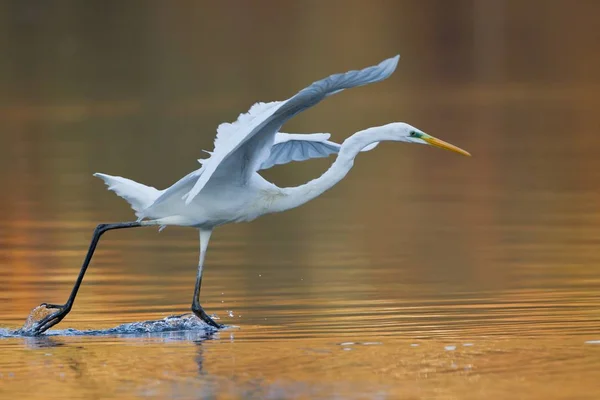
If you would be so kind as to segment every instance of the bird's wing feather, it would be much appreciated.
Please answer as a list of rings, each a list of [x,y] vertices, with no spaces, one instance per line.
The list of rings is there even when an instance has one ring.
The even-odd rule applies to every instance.
[[[199,169],[191,172],[180,179],[174,184],[168,188],[162,191],[162,193],[149,206],[137,213],[140,220],[148,216],[152,209],[153,209],[173,196],[177,196],[182,197],[191,188],[203,171],[203,167]]]
[[[237,120],[231,123],[221,123],[217,128],[217,134],[214,143],[214,152],[219,152],[231,146],[231,141],[235,140],[243,134],[245,129],[252,127],[255,123],[259,123],[264,119],[271,115],[274,110],[284,102],[278,101],[265,103],[263,102],[258,102],[251,106],[248,112],[239,115]]]
[[[275,141],[270,151],[268,158],[261,163],[259,170],[268,169],[275,165],[284,164],[294,161],[304,161],[309,159],[326,157],[339,151],[340,145],[334,142],[329,141],[330,134],[324,133],[302,134],[290,134],[278,132],[275,137]]]
[[[328,140],[331,134],[325,133],[301,134],[291,134],[278,132],[275,137],[275,141],[271,150],[268,158],[262,162],[260,169],[262,170],[270,168],[276,165],[286,164],[292,161],[303,161],[315,158],[322,158],[339,152],[341,145],[335,142]],[[378,143],[374,143],[364,148],[362,151],[369,151],[376,147]]]
[[[189,204],[208,182],[216,171],[224,162],[245,145],[253,139],[252,145],[244,151],[240,151],[241,170],[253,172],[259,169],[263,161],[267,158],[274,140],[274,136],[282,125],[293,116],[318,103],[326,97],[346,89],[380,81],[389,77],[395,70],[400,56],[397,56],[383,61],[379,64],[361,70],[332,75],[322,80],[315,82],[284,102],[258,103],[252,107],[248,113],[240,115],[237,121],[232,124],[222,125],[216,141],[215,149],[210,158],[203,163],[202,172],[191,189],[185,196],[185,203]],[[251,158],[253,163],[247,163]]]
[[[213,158],[215,153],[217,154],[230,144],[227,142],[236,137],[238,130],[243,128],[252,124],[255,119],[263,117],[263,113],[268,113],[272,108],[277,106],[279,102],[264,103],[260,102],[254,104],[247,113],[243,113],[239,115],[237,120],[231,123],[222,123],[218,126],[214,144],[215,147],[213,152],[207,152],[211,157],[198,160],[203,167],[190,173],[183,177],[170,187],[163,191],[161,195],[145,210],[146,214],[152,208],[157,206],[173,196],[184,197],[192,188],[199,178],[204,172],[204,164]]]

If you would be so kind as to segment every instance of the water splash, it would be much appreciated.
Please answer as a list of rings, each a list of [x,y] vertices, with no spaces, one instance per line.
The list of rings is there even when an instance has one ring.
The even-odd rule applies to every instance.
[[[75,329],[51,330],[44,333],[44,336],[91,336],[114,335],[129,335],[136,336],[168,332],[180,332],[191,331],[208,336],[217,332],[217,329],[207,324],[192,314],[188,314],[180,316],[170,316],[160,320],[152,320],[122,324],[112,328],[97,330],[79,330]],[[31,336],[31,333],[24,329],[11,330],[0,327],[0,338]]]

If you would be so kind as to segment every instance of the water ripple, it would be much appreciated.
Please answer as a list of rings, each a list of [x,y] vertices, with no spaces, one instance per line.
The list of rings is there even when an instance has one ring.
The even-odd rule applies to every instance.
[[[91,336],[114,335],[129,335],[136,336],[159,333],[172,332],[183,332],[192,331],[196,333],[202,333],[205,337],[217,333],[217,329],[205,323],[192,314],[187,314],[180,316],[171,316],[158,320],[152,320],[122,324],[112,328],[95,330],[79,330],[75,329],[51,330],[47,331],[44,335],[51,336]],[[21,330],[11,330],[0,327],[0,338],[21,337],[31,336]]]

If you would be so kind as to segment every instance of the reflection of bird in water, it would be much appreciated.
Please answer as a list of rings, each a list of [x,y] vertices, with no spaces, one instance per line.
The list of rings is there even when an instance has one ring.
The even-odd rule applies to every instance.
[[[42,304],[56,311],[40,320],[32,330],[33,334],[39,334],[61,321],[70,310],[88,265],[101,235],[109,230],[148,226],[159,226],[163,228],[170,225],[195,227],[200,231],[200,256],[192,307],[193,312],[206,323],[217,328],[222,327],[205,313],[199,302],[203,266],[209,240],[214,228],[227,223],[249,221],[263,215],[295,208],[317,197],[343,179],[353,166],[354,159],[359,152],[372,149],[380,142],[387,141],[428,144],[468,155],[465,151],[431,136],[405,123],[392,123],[359,131],[344,141],[342,145],[328,141],[329,134],[287,134],[278,132],[282,125],[295,115],[318,103],[327,97],[346,89],[384,80],[395,71],[399,55],[362,70],[332,75],[305,88],[287,100],[253,105],[247,113],[241,114],[235,122],[222,124],[218,127],[214,150],[207,159],[199,160],[202,167],[187,175],[165,190],[160,190],[120,177],[96,173],[115,193],[128,201],[136,213],[138,221],[112,224],[101,224],[95,229],[88,253],[68,301],[63,305]],[[337,158],[330,168],[320,177],[300,186],[281,188],[265,180],[258,171],[279,164],[327,156],[337,152]]]

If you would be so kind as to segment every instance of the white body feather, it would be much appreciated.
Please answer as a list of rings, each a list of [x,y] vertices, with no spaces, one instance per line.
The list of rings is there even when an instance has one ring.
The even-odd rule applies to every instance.
[[[342,145],[329,141],[329,134],[287,134],[279,132],[282,125],[295,115],[329,96],[345,89],[386,79],[395,70],[398,56],[363,70],[334,75],[312,84],[286,101],[269,103],[256,103],[246,114],[241,114],[235,122],[221,124],[218,129],[214,150],[207,159],[200,160],[201,168],[190,173],[165,190],[160,191],[125,178],[99,174],[94,174],[105,181],[109,188],[129,202],[136,213],[139,223],[101,224],[97,229],[81,273],[72,293],[76,293],[100,234],[107,230],[160,224],[161,229],[169,225],[191,226],[199,228],[200,251],[192,311],[206,323],[217,328],[221,327],[202,309],[199,300],[205,258],[211,233],[216,226],[231,222],[250,221],[264,214],[278,212],[297,207],[317,197],[341,181],[352,168],[356,156],[362,151],[370,150],[382,141],[395,141],[430,144],[469,155],[466,151],[430,136],[405,123],[394,123],[357,132],[344,141]],[[280,188],[264,179],[257,171],[275,165],[327,156],[334,153],[338,155],[331,167],[319,177],[297,187]]]
[[[124,178],[100,174],[94,174],[105,181],[109,188],[129,202],[139,218],[149,220],[158,225],[173,225],[192,226],[207,229],[230,222],[250,221],[262,215],[297,206],[315,197],[339,181],[347,172],[339,169],[340,165],[348,165],[346,158],[356,156],[348,152],[342,158],[343,146],[328,140],[330,134],[287,134],[278,132],[280,127],[289,119],[298,113],[316,104],[326,97],[349,88],[383,80],[390,76],[396,68],[399,55],[372,67],[335,75],[314,83],[286,101],[266,103],[255,103],[246,114],[241,114],[235,122],[222,124],[218,127],[214,150],[208,159],[200,160],[202,167],[185,176],[170,187],[161,191]],[[262,178],[257,171],[279,164],[327,156],[335,153],[341,153],[333,167],[320,178],[298,188],[280,188]],[[363,138],[364,145],[354,146],[357,152],[373,149],[378,143],[373,138]],[[336,174],[330,172],[338,170]]]

